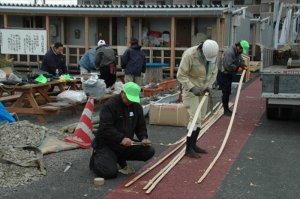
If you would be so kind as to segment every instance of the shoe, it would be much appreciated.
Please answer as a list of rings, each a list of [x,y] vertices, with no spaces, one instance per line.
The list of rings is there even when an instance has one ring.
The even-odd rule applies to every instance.
[[[206,150],[201,148],[196,145],[194,145],[193,148],[196,153],[200,153],[207,154],[208,152]]]
[[[197,128],[194,132],[193,130],[191,137],[192,141],[192,149],[197,153],[206,153],[204,154],[208,153],[206,150],[201,148],[196,145],[198,136],[200,132],[201,128]]]
[[[198,153],[197,154],[193,148],[192,144],[193,140],[192,137],[187,137],[186,146],[186,148],[185,155],[192,158],[199,158],[201,157]]]
[[[121,174],[127,175],[135,173],[135,170],[132,166],[128,165],[118,170],[118,172],[123,173]]]

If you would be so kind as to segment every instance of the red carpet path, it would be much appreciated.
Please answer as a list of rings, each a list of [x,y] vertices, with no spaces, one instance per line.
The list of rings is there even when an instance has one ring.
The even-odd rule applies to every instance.
[[[158,199],[162,198],[167,199],[180,199],[184,198],[191,199],[197,199],[201,198],[206,199],[213,198],[218,189],[225,177],[231,166],[254,129],[259,123],[261,117],[265,109],[265,102],[261,97],[261,81],[257,79],[241,92],[240,98],[237,109],[237,114],[235,118],[229,138],[222,154],[217,162],[206,178],[201,184],[197,184],[196,182],[202,175],[216,155],[221,145],[228,127],[230,119],[229,117],[222,116],[207,132],[197,143],[204,148],[208,149],[209,153],[204,155],[199,159],[193,159],[185,157],[169,172],[150,194],[147,195],[142,188],[161,168],[169,162],[169,160],[140,179],[128,188],[123,186],[135,176],[130,177],[123,183],[106,195],[106,199],[127,199],[153,198]],[[157,159],[149,163],[140,171],[137,174],[154,163]],[[157,157],[159,158],[163,156],[166,152]]]

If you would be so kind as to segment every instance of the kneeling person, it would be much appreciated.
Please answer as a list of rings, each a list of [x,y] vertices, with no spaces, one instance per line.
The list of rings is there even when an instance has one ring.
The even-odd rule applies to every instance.
[[[130,173],[129,168],[127,165],[126,160],[131,160],[146,161],[153,157],[155,151],[151,144],[151,142],[148,138],[146,123],[144,118],[142,106],[139,104],[140,100],[139,96],[141,89],[138,85],[132,82],[128,82],[123,87],[123,91],[109,100],[104,104],[100,114],[100,119],[99,128],[95,136],[94,145],[94,152],[91,158],[90,167],[97,176],[105,178],[113,178],[117,177],[118,169],[118,164],[120,168],[119,171],[123,173]],[[135,134],[142,145],[133,145],[134,141],[133,138]]]

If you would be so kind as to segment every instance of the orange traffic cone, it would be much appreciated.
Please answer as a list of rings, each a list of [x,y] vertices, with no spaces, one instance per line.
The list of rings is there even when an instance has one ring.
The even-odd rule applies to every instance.
[[[92,140],[94,139],[93,130],[92,115],[94,108],[94,98],[92,97],[90,97],[86,104],[82,114],[79,122],[75,130],[73,135],[65,138],[65,141],[68,142],[77,144],[82,148],[89,148],[91,145]]]

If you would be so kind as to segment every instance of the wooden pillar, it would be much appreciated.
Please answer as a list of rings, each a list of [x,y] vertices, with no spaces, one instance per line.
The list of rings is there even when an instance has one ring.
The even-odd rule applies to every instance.
[[[127,19],[127,41],[126,42],[127,46],[130,46],[130,40],[132,36],[131,27],[131,17],[128,16]]]
[[[65,33],[64,22],[65,18],[64,17],[60,17],[61,21],[60,19],[60,35],[61,41],[64,45],[66,41],[65,40]]]
[[[191,39],[195,34],[195,18],[192,18],[191,21]]]
[[[172,17],[171,20],[171,45],[170,43],[171,51],[171,55],[170,72],[170,78],[173,78],[174,77],[174,73],[175,59],[175,34],[176,30],[175,17]]]
[[[4,22],[3,20],[4,25],[4,29],[8,28],[8,18],[7,14],[4,14],[3,18]],[[7,61],[10,57],[9,54],[5,54],[5,58]]]
[[[217,36],[216,34],[217,38],[216,39],[218,44],[220,44],[220,39],[221,35],[220,37],[221,33],[220,31],[221,27],[220,22],[220,17],[217,17],[216,22],[216,24],[217,28],[216,26]]]
[[[85,16],[85,50],[86,52],[89,48],[89,17],[87,16]]]
[[[220,37],[221,37],[220,40],[220,44],[219,42],[220,49],[225,47],[224,46],[225,32],[224,33],[225,29],[225,19],[223,18],[221,18],[220,25],[220,34],[221,32]]]
[[[109,45],[112,45],[112,36],[113,34],[112,35],[113,30],[111,29],[113,29],[112,22],[113,20],[111,16],[109,19]]]
[[[252,61],[254,57],[256,52],[255,53],[256,49],[256,45],[257,41],[256,42],[257,34],[257,30],[256,28],[258,23],[255,23],[252,27],[252,54],[251,52],[252,56]]]
[[[142,35],[142,18],[139,18],[138,24],[139,22],[138,27],[138,39],[140,46],[142,43],[142,38],[143,40]]]
[[[49,16],[46,16],[46,24],[47,38],[47,48],[50,48],[51,45],[50,40],[50,20]]]

